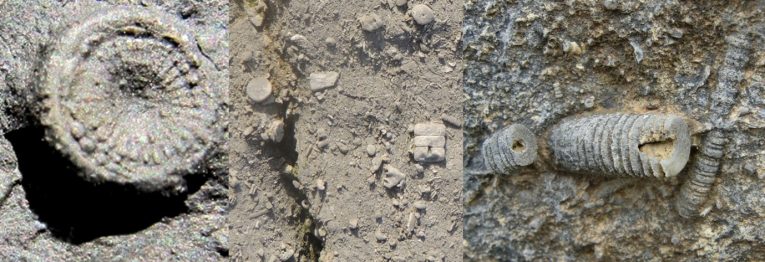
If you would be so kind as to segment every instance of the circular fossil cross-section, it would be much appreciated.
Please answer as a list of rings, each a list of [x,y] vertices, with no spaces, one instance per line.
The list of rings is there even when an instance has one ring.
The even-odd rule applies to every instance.
[[[496,173],[503,174],[532,164],[536,161],[538,150],[536,137],[531,130],[524,126],[519,124],[514,124],[491,135],[482,145],[482,152],[485,165],[487,168]]]
[[[65,32],[50,54],[40,86],[40,92],[44,101],[40,115],[42,125],[47,129],[46,138],[78,167],[85,178],[97,182],[113,182],[133,185],[144,190],[177,189],[183,185],[182,176],[194,171],[201,164],[220,133],[216,126],[221,101],[209,84],[197,45],[179,21],[163,13],[145,8],[122,7],[96,13],[88,19]]]

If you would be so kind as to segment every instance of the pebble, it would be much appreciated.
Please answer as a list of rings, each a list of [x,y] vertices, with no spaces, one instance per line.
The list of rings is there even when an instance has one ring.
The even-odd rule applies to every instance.
[[[357,218],[354,218],[349,220],[349,228],[353,230],[359,229],[358,228],[358,222],[359,222]]]
[[[417,4],[412,7],[411,15],[417,24],[421,25],[425,25],[430,23],[433,22],[434,18],[434,13],[432,9],[426,5],[422,4]]]
[[[414,203],[414,207],[419,210],[425,210],[427,206],[426,202],[422,200],[419,200]]]
[[[369,157],[374,157],[377,151],[376,146],[371,144],[366,147],[366,151]]]
[[[463,122],[459,119],[455,117],[449,115],[443,114],[441,117],[442,121],[446,124],[448,124],[458,128],[461,127],[462,123]]]
[[[388,237],[379,230],[381,229],[377,229],[375,232],[375,239],[376,237],[377,241],[382,242],[386,241]]]
[[[339,73],[335,72],[316,72],[310,74],[309,78],[310,84],[310,89],[315,92],[319,91],[335,86],[337,81],[339,77]]]
[[[362,30],[366,31],[367,32],[371,32],[375,31],[379,29],[383,26],[383,22],[381,18],[376,14],[372,13],[364,15],[358,17],[358,20],[361,25]]]
[[[329,37],[325,39],[325,44],[329,45],[330,46],[335,46],[337,44],[337,40],[336,39],[332,37]]]
[[[407,5],[408,1],[409,0],[396,0],[395,3],[395,5],[399,7],[403,7],[403,6]]]
[[[257,77],[249,81],[246,88],[246,93],[248,97],[252,102],[257,103],[262,103],[266,101],[270,97],[272,93],[272,86],[269,80],[265,77]]]
[[[316,183],[316,187],[318,191],[324,191],[326,189],[325,186],[326,182],[321,179],[317,179]]]
[[[604,0],[603,3],[604,7],[609,10],[614,10],[618,8],[618,1],[616,0]]]

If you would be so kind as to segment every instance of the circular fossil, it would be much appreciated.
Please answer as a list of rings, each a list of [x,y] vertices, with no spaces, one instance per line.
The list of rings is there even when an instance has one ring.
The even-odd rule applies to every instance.
[[[533,133],[525,126],[518,124],[513,124],[492,135],[483,142],[481,151],[483,158],[485,167],[496,173],[503,174],[532,164],[537,158],[537,140]]]
[[[39,120],[46,129],[46,139],[77,166],[84,178],[97,182],[113,182],[133,185],[142,190],[181,190],[184,184],[183,175],[194,172],[202,163],[221,132],[216,124],[221,102],[217,91],[209,85],[206,73],[208,67],[203,65],[198,47],[191,36],[176,19],[160,12],[145,8],[133,7],[121,7],[95,13],[86,20],[65,32],[50,52],[39,87],[39,92],[43,100]]]

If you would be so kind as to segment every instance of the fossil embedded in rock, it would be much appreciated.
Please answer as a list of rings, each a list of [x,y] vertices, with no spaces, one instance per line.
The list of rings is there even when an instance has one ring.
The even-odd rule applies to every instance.
[[[223,134],[217,122],[221,108],[220,87],[210,86],[206,74],[210,66],[204,63],[194,39],[176,18],[151,9],[132,7],[121,7],[97,12],[84,21],[69,28],[53,46],[44,68],[38,91],[44,101],[39,111],[41,124],[47,129],[46,138],[80,169],[83,176],[92,181],[131,184],[143,190],[182,190],[184,182],[182,176],[195,171],[206,157],[210,149]]]
[[[616,113],[590,116],[566,121],[553,129],[549,142],[553,161],[556,167],[562,170],[580,173],[594,173],[598,174],[649,177],[671,177],[677,175],[684,167],[688,160],[690,152],[690,135],[688,125],[682,118],[671,115],[645,115]]]
[[[525,126],[518,124],[513,124],[493,134],[482,143],[481,152],[485,167],[491,171],[497,173],[505,173],[533,163],[537,158],[537,140],[533,133]]]
[[[700,151],[696,156],[689,172],[689,177],[682,186],[679,194],[675,200],[675,207],[680,215],[687,218],[698,216],[700,207],[706,199],[709,192],[719,170],[720,162],[727,139],[722,131],[715,129],[706,135]]]

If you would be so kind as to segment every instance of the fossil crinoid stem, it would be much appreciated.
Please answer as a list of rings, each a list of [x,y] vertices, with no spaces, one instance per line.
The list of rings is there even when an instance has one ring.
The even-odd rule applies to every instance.
[[[680,117],[671,115],[614,113],[590,116],[568,120],[557,126],[551,132],[549,143],[554,165],[560,170],[580,173],[622,176],[653,177],[672,177],[678,174],[685,166],[689,158],[691,143],[689,128],[685,120]]]
[[[513,124],[493,134],[483,142],[481,150],[485,168],[491,172],[501,174],[521,168],[521,167],[531,165],[537,158],[538,147],[536,138],[532,132],[525,126],[518,124]]]

